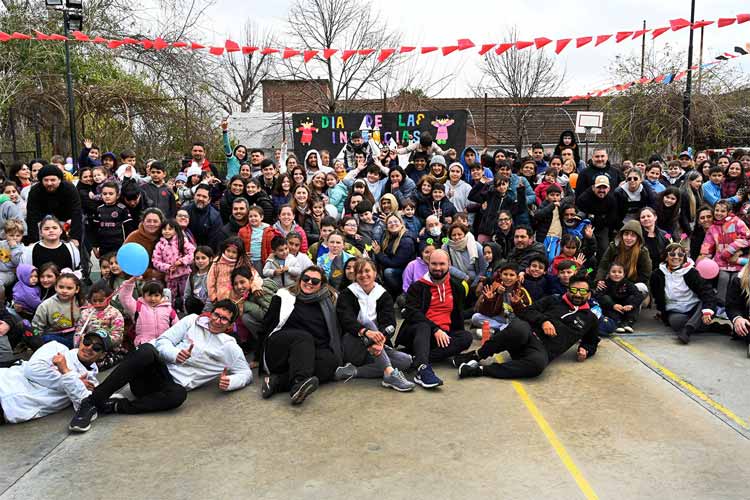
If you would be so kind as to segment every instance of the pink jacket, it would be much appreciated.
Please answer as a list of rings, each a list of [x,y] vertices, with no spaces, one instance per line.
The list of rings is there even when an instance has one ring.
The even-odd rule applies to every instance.
[[[178,245],[178,238],[175,236],[168,242],[164,237],[160,238],[156,245],[152,254],[152,265],[158,270],[165,273],[168,280],[175,279],[184,276],[189,275],[191,271],[190,265],[192,264],[195,247],[186,237],[184,241],[184,253],[180,253]],[[176,269],[170,271],[170,266],[179,259],[181,263]]]
[[[730,259],[740,250],[746,248],[750,245],[750,230],[747,226],[741,219],[734,215],[729,215],[722,221],[715,221],[711,227],[706,231],[706,235],[703,243],[701,247],[701,254],[712,256],[719,266],[720,270],[731,271],[741,271],[742,265],[736,262],[730,262]]]
[[[141,344],[150,342],[158,337],[165,331],[171,327],[176,320],[172,319],[174,316],[170,302],[164,300],[154,308],[150,306],[140,298],[136,300],[133,297],[134,282],[126,282],[121,287],[119,293],[119,299],[127,314],[132,318],[134,318],[138,301],[142,303],[138,315],[138,321],[135,330],[135,336],[134,345],[137,346]]]

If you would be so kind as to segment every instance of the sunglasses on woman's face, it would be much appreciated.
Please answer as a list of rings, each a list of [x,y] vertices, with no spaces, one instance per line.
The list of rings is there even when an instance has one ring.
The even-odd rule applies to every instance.
[[[671,257],[678,257],[683,258],[687,255],[686,254],[685,252],[674,250],[676,251],[672,251],[668,252],[668,256]]]
[[[85,346],[90,347],[94,352],[99,353],[104,352],[104,347],[100,342],[96,342],[92,339],[89,337],[85,337],[82,342]]]
[[[628,176],[627,181],[637,181],[641,179],[638,177],[629,177]]]
[[[305,283],[309,283],[315,286],[320,285],[323,281],[319,278],[312,277],[308,275],[304,275],[301,277],[301,281]]]

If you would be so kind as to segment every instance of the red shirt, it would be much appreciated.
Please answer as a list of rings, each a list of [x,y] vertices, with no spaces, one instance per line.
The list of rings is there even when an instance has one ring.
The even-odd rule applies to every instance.
[[[451,323],[451,315],[453,307],[453,300],[452,291],[449,280],[447,278],[443,283],[437,284],[423,280],[430,284],[431,297],[430,306],[425,314],[426,318],[435,324],[446,333],[450,331]]]

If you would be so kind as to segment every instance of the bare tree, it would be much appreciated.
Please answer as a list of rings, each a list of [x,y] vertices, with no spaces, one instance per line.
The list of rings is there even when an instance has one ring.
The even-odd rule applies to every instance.
[[[261,88],[261,82],[272,74],[274,63],[272,56],[263,54],[259,51],[255,51],[245,56],[240,52],[227,53],[220,61],[218,75],[219,79],[208,82],[211,90],[211,96],[222,108],[228,115],[234,111],[248,112],[256,102]],[[262,48],[276,46],[272,33],[259,30],[253,22],[247,20],[243,30],[243,45]]]
[[[293,79],[327,79],[326,87],[312,87],[306,90],[310,95],[300,96],[310,102],[310,106],[322,112],[332,112],[341,111],[342,101],[371,96],[378,90],[377,83],[390,75],[392,70],[403,62],[404,58],[397,52],[383,62],[377,61],[378,50],[368,56],[356,55],[344,61],[340,53],[326,59],[321,52],[326,48],[351,49],[399,47],[400,34],[389,27],[387,20],[382,19],[370,4],[351,0],[297,0],[290,10],[288,19],[291,39],[296,47],[320,51],[309,63],[304,64],[299,57],[286,60],[283,76]]]
[[[565,77],[565,72],[558,72],[555,60],[542,50],[519,50],[511,49],[498,56],[493,50],[483,58],[480,67],[483,75],[478,85],[473,88],[474,94],[479,97],[486,93],[491,96],[505,98],[516,107],[509,107],[509,114],[516,136],[512,138],[517,150],[521,152],[523,146],[527,141],[527,130],[526,123],[531,109],[530,105],[534,98],[553,96],[559,89]],[[514,26],[508,30],[507,43],[515,43],[518,39],[518,29]]]

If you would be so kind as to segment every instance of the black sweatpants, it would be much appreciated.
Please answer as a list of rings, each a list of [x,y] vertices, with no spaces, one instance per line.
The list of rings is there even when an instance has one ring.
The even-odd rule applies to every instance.
[[[415,359],[415,366],[437,362],[447,359],[464,351],[471,345],[473,338],[470,332],[463,330],[447,332],[451,340],[447,347],[439,347],[433,334],[431,333],[429,325],[425,323],[419,323],[415,325],[407,325],[400,330],[397,339],[397,344],[405,347],[407,352],[413,355]]]
[[[316,346],[314,337],[308,332],[296,329],[281,329],[268,337],[264,354],[267,367],[271,374],[278,376],[278,387],[284,390],[290,390],[308,378],[316,376],[322,384],[333,380],[335,371],[338,366],[338,359],[330,348],[322,348]]]
[[[483,359],[507,350],[513,360],[501,364],[495,363],[483,367],[483,374],[490,377],[507,379],[512,378],[531,378],[541,374],[549,362],[548,352],[540,339],[533,333],[529,324],[516,318],[503,330],[495,333],[478,351],[479,358]]]
[[[91,393],[96,407],[101,408],[107,400],[117,391],[129,383],[131,391],[136,398],[132,401],[122,399],[118,403],[118,413],[136,414],[163,411],[179,407],[185,400],[187,396],[187,391],[174,381],[165,364],[161,359],[155,347],[150,344],[142,344],[115,367],[110,375]]]

